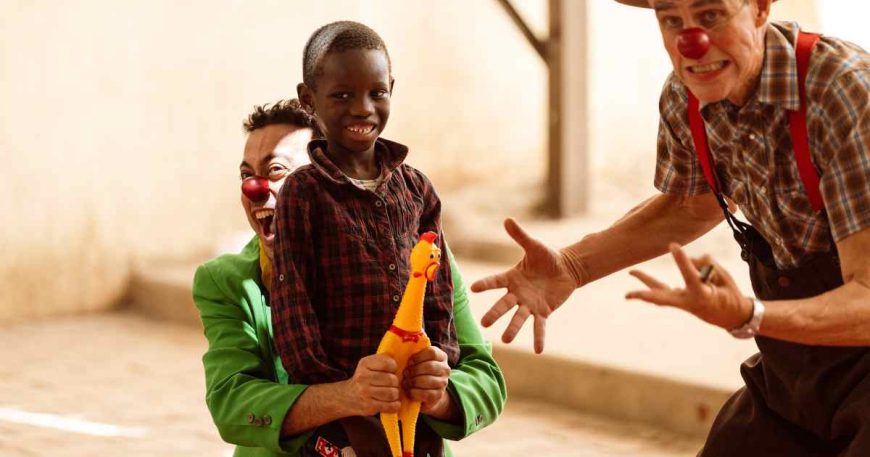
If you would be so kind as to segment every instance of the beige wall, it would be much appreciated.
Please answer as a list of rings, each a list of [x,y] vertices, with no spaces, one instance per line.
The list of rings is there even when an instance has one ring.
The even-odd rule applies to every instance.
[[[105,308],[119,301],[133,267],[154,258],[191,258],[211,250],[216,241],[246,228],[238,203],[237,166],[243,141],[239,123],[252,105],[295,95],[304,41],[318,25],[337,19],[360,19],[379,31],[391,50],[397,82],[391,121],[385,135],[412,145],[411,162],[426,171],[444,194],[472,185],[528,189],[543,178],[546,82],[545,67],[494,0],[456,0],[204,1],[26,1],[0,0],[0,160],[5,166],[0,185],[0,253],[0,321]],[[651,182],[658,92],[669,70],[650,11],[623,7],[607,0],[589,0],[589,152],[597,190],[623,182]],[[818,23],[813,0],[783,0],[775,5],[774,16],[796,18],[809,26]],[[515,1],[538,32],[546,26],[544,0]],[[639,195],[653,191],[648,185],[630,189]]]
[[[539,178],[543,162],[544,67],[494,1],[439,0],[221,1],[4,1],[0,2],[0,160],[5,166],[0,183],[0,253],[0,320],[105,308],[119,300],[134,264],[158,257],[189,257],[211,249],[218,239],[247,227],[239,209],[237,169],[243,142],[240,123],[252,105],[295,95],[295,84],[300,80],[301,50],[306,39],[317,26],[336,19],[357,19],[380,31],[392,53],[397,84],[391,120],[385,135],[412,145],[411,162],[425,170],[444,191],[467,182]]]

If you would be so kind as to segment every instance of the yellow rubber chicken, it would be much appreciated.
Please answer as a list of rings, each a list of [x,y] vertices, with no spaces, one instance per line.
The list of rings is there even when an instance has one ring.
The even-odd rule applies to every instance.
[[[441,250],[433,243],[438,235],[430,231],[421,235],[420,240],[411,251],[410,260],[411,274],[392,325],[383,338],[376,353],[390,355],[397,363],[397,375],[401,386],[404,372],[410,356],[432,345],[423,330],[423,305],[427,282],[433,281],[441,260]],[[412,401],[402,389],[400,393],[400,408],[398,413],[382,414],[380,416],[393,457],[413,457],[414,441],[416,424],[421,406],[420,402]],[[400,442],[399,423],[401,421],[401,440]]]

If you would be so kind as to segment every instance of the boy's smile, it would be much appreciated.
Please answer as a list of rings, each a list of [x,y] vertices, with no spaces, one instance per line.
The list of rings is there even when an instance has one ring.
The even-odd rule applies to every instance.
[[[386,54],[382,50],[352,49],[344,51],[327,53],[322,59],[316,80],[316,87],[312,89],[304,85],[300,86],[300,97],[311,106],[327,140],[330,155],[339,162],[371,159],[375,142],[387,123],[390,111],[390,98],[392,82]]]

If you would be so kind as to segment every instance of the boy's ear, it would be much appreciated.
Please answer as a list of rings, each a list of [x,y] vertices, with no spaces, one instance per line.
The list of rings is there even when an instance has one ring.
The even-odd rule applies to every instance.
[[[394,94],[393,93],[394,86],[395,82],[395,79],[392,77],[390,77],[390,95]]]
[[[311,90],[308,86],[303,83],[299,83],[297,86],[297,95],[301,105],[309,114],[314,114],[314,99],[313,94]]]

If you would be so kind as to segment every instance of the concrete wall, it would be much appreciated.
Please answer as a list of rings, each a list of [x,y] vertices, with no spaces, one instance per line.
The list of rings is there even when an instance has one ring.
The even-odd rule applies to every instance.
[[[198,257],[211,250],[217,240],[247,227],[239,209],[237,167],[244,139],[239,124],[252,105],[293,96],[301,74],[301,47],[315,27],[339,18],[364,21],[380,32],[391,50],[397,82],[391,121],[385,135],[412,145],[411,162],[426,171],[444,194],[472,185],[532,189],[544,176],[546,69],[494,0],[369,0],[291,1],[191,0],[182,2],[82,0],[66,2],[39,0],[0,0],[0,161],[5,167],[0,184],[0,253],[0,321],[102,309],[115,305],[123,295],[132,268],[147,261]],[[650,175],[657,114],[655,110],[659,89],[669,68],[649,11],[626,8],[606,0],[590,0],[590,154],[599,187],[629,175]],[[525,0],[515,2],[538,32],[546,25],[545,1]],[[810,0],[785,0],[776,5],[816,20]],[[623,32],[627,28],[637,40],[626,43]]]
[[[0,163],[5,164],[0,184],[0,253],[0,321],[105,308],[120,300],[134,264],[161,257],[174,258],[196,256],[211,249],[216,240],[247,227],[238,204],[238,169],[244,138],[239,124],[252,105],[295,96],[295,84],[301,80],[301,50],[314,28],[332,20],[353,19],[366,22],[381,33],[391,51],[397,81],[392,116],[385,136],[413,145],[411,162],[426,170],[445,191],[473,181],[522,177],[536,181],[542,168],[544,116],[544,67],[495,1],[340,0],[324,1],[98,1],[0,0]]]

